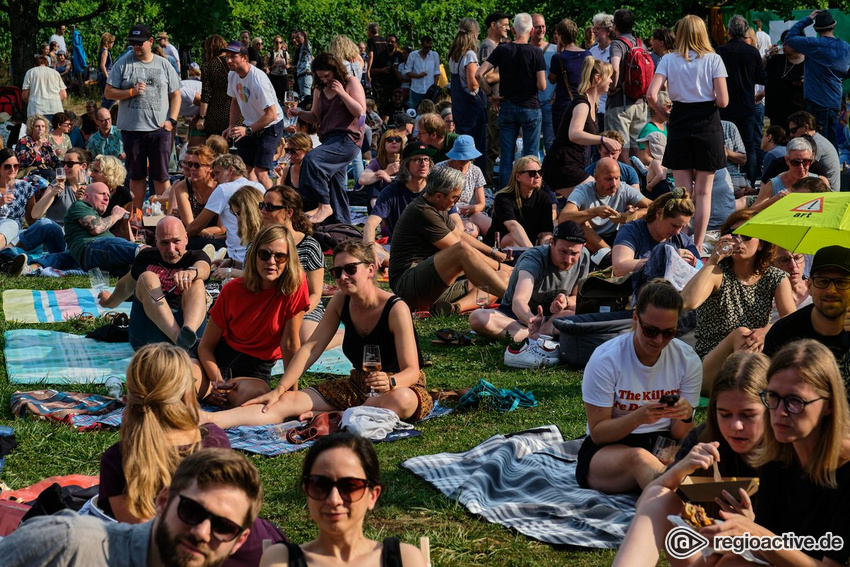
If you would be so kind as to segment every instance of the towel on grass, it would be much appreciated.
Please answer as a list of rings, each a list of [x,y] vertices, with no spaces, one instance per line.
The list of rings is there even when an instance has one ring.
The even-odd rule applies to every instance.
[[[606,495],[599,492],[580,488],[575,479],[576,457],[582,440],[565,442],[556,425],[548,425],[509,435],[496,435],[464,453],[445,453],[415,457],[404,462],[402,466],[432,484],[447,497],[457,500],[471,512],[482,516],[489,521],[514,529],[530,537],[547,543],[592,548],[617,548],[624,536],[633,517],[636,497],[628,495]]]
[[[3,292],[3,304],[4,314],[7,321],[16,321],[24,323],[43,323],[62,322],[86,312],[98,317],[110,311],[130,314],[131,302],[125,302],[115,309],[101,308],[97,303],[96,294],[90,289],[74,288],[58,290],[35,290],[21,289],[7,290]],[[112,287],[107,290],[113,292]]]

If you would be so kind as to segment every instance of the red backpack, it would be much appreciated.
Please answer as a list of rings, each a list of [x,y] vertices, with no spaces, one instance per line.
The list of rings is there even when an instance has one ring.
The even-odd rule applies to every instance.
[[[654,64],[650,55],[638,37],[636,45],[632,45],[625,37],[620,37],[616,39],[620,39],[629,49],[624,58],[622,82],[622,86],[626,96],[634,100],[639,100],[645,97],[650,83],[654,74]]]

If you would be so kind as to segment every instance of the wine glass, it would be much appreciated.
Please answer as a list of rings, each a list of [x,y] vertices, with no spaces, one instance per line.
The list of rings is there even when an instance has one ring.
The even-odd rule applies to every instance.
[[[365,372],[377,372],[382,370],[380,349],[379,345],[364,345],[362,369]],[[369,397],[375,397],[380,394],[370,387]]]
[[[230,367],[219,367],[221,378],[223,382],[227,382],[231,380],[232,378],[232,371]]]
[[[476,304],[479,308],[483,308],[490,304],[490,295],[488,286],[478,286],[476,294]]]
[[[55,172],[56,180],[59,181],[65,181],[66,179],[66,173],[64,168],[62,167],[58,167],[60,168],[56,168]]]
[[[284,95],[284,103],[285,107],[289,108],[293,108],[297,105],[298,99],[298,95],[293,91],[287,91]]]
[[[236,138],[234,137],[230,137],[229,139],[231,144],[229,148],[230,153],[232,154],[236,154],[238,150],[237,146],[236,145]]]
[[[103,291],[105,291],[108,287],[108,283],[105,277],[99,268],[95,267],[88,271],[91,285],[96,297]]]

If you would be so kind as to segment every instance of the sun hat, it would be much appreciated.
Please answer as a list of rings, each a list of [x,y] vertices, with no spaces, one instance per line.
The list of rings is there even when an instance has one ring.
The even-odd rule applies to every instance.
[[[452,148],[446,155],[447,158],[454,160],[461,161],[472,160],[483,155],[475,146],[474,139],[469,135],[464,134],[457,137]]]

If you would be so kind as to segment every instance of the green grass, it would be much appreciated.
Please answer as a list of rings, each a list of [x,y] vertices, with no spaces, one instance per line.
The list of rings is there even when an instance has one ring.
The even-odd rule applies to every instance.
[[[531,390],[539,403],[539,407],[502,414],[478,410],[454,414],[417,425],[423,437],[376,445],[387,487],[374,512],[366,519],[367,536],[375,538],[393,535],[415,544],[422,535],[430,538],[434,566],[514,565],[557,566],[566,565],[598,566],[611,564],[615,552],[555,548],[470,514],[462,506],[446,498],[428,484],[399,466],[405,459],[424,454],[465,451],[493,435],[513,432],[545,424],[556,423],[567,440],[584,434],[585,418],[581,395],[581,373],[561,367],[530,371],[507,369],[502,363],[504,345],[479,339],[479,344],[461,348],[430,345],[434,330],[447,326],[460,331],[468,328],[468,321],[461,317],[424,319],[416,322],[422,350],[430,356],[434,365],[426,370],[429,388],[449,389],[474,386],[481,377],[499,387]],[[78,433],[66,427],[39,421],[13,419],[9,405],[10,396],[16,389],[38,389],[34,387],[8,385],[4,364],[0,366],[0,423],[15,427],[19,445],[8,457],[0,478],[12,488],[20,488],[53,475],[81,474],[98,475],[100,454],[118,439],[117,431]],[[267,492],[262,514],[282,526],[295,543],[314,538],[316,530],[306,511],[304,496],[296,486],[304,453],[298,453],[272,458],[249,456],[259,469]],[[0,289],[88,287],[87,278],[11,278],[0,276]],[[97,323],[72,322],[40,325],[19,325],[0,319],[0,331],[24,327],[36,327],[81,334],[95,327]],[[309,374],[301,383],[311,384]]]

